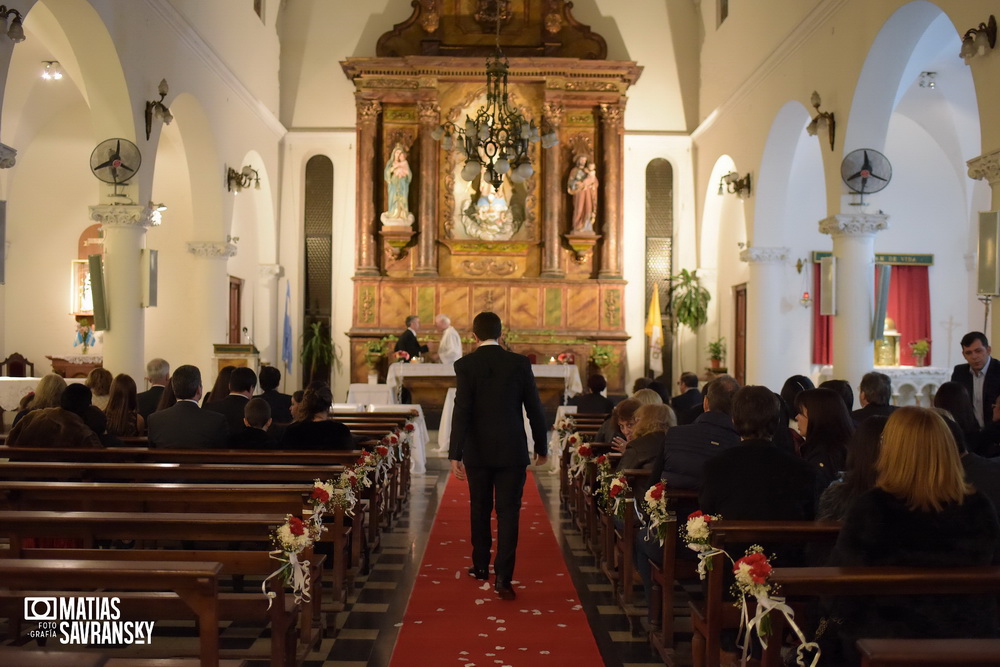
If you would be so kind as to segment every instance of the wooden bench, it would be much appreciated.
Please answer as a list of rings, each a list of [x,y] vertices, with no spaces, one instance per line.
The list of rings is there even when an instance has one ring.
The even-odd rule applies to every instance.
[[[1000,639],[861,639],[856,643],[861,656],[861,667],[956,667],[960,666],[995,667],[1000,664]]]
[[[222,568],[218,562],[188,562],[180,563],[153,561],[131,563],[85,560],[0,559],[0,579],[7,582],[6,587],[19,591],[58,591],[78,589],[83,585],[87,587],[145,591],[169,591],[185,604],[198,619],[200,647],[200,663],[202,667],[219,667],[219,640],[218,633],[219,611],[217,578]]]
[[[882,596],[976,594],[1000,594],[1000,566],[986,566],[959,568],[880,567],[828,567],[774,568],[770,580],[779,585],[783,596],[846,596],[867,595]],[[781,666],[780,642],[770,642],[761,662],[763,667]],[[956,658],[948,662],[910,662],[868,663],[879,665],[941,664],[954,665],[998,663],[962,662]],[[781,637],[785,627],[785,618],[779,614],[771,614],[773,636]],[[873,650],[882,654],[882,660],[893,659],[889,650],[892,646],[875,642]],[[988,644],[968,645],[969,657],[986,654]],[[897,652],[913,640],[894,640]],[[992,650],[995,656],[1000,640],[993,640]],[[858,640],[871,648],[873,639]],[[908,655],[918,656],[914,649],[906,649]],[[974,640],[964,639],[957,642],[968,642]],[[926,657],[932,658],[934,654],[928,653]]]
[[[720,634],[723,629],[737,627],[739,618],[739,609],[725,598],[725,573],[732,570],[732,564],[720,553],[708,558],[704,600],[689,603],[693,631],[692,644],[692,654],[695,666],[718,667],[720,660]],[[798,543],[804,546],[812,542],[833,542],[840,532],[840,522],[794,521],[740,521],[724,519],[711,524],[711,545],[721,549],[731,548],[733,544],[761,544],[767,547],[776,544]],[[731,553],[734,560],[742,557],[744,553]]]

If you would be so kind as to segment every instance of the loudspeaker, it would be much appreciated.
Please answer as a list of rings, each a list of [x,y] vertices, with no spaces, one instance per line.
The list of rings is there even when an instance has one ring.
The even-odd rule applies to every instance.
[[[884,336],[884,324],[886,315],[889,287],[891,278],[892,266],[888,264],[879,265],[879,267],[874,319],[872,323],[872,340],[881,340]]]
[[[836,315],[836,258],[832,256],[820,258],[820,314],[826,316]]]
[[[978,270],[977,291],[978,295],[1000,295],[1000,258],[998,258],[998,238],[1000,238],[1000,211],[979,212]]]
[[[94,331],[104,331],[110,329],[109,325],[102,255],[88,255],[88,260],[91,284],[91,289],[93,301]]]
[[[157,307],[158,268],[158,250],[152,249],[141,249],[140,254],[141,303],[143,307]]]

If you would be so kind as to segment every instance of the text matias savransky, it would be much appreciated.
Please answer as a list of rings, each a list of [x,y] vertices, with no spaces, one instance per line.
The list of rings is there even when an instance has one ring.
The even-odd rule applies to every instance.
[[[75,597],[26,597],[24,601],[24,620],[38,623],[37,629],[30,631],[29,635],[34,638],[56,638],[62,644],[97,645],[151,644],[154,622],[121,620],[120,597],[79,596]]]

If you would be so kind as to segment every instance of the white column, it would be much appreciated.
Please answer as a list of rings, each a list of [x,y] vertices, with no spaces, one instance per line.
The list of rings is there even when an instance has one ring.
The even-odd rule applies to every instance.
[[[278,279],[284,275],[283,266],[276,264],[260,264],[258,268],[258,276],[259,282],[255,300],[255,310],[253,318],[253,329],[250,333],[257,347],[260,351],[260,359],[272,365],[278,365],[278,348],[277,341],[282,327],[281,314],[278,309]]]
[[[985,180],[989,183],[991,190],[991,210],[995,211],[1000,210],[1000,149],[967,161],[969,177],[976,180]],[[991,305],[990,320],[990,332],[985,332],[991,341],[1000,340],[1000,319],[994,314],[993,309],[1000,305],[1000,300],[994,299]],[[979,325],[970,325],[969,330],[977,330]],[[982,318],[978,317],[971,320],[975,322]],[[979,233],[974,230],[973,236]]]
[[[212,365],[213,343],[228,343],[228,289],[227,259],[236,255],[237,247],[233,242],[188,242],[188,251],[195,256],[193,284],[198,286],[198,294],[191,294],[190,326],[186,328],[190,336],[196,339],[198,352],[197,359],[187,363],[196,363],[201,371],[205,391],[209,389],[217,373]]]
[[[852,213],[835,215],[819,222],[819,232],[833,236],[833,255],[836,259],[836,314],[834,318],[833,378],[846,380],[856,388],[865,372],[873,370],[874,343],[871,337],[872,320],[874,315],[874,239],[877,232],[888,228],[888,216],[883,214]]]
[[[114,374],[127,373],[140,383],[145,373],[144,346],[144,315],[142,304],[140,269],[140,254],[145,242],[146,229],[154,225],[153,212],[150,208],[134,205],[98,205],[89,207],[91,219],[102,224],[104,248],[104,276],[109,328],[103,333],[103,366]]]
[[[784,342],[781,331],[782,266],[789,256],[790,249],[786,247],[750,247],[741,251],[740,259],[749,264],[749,277],[747,289],[747,300],[746,383],[766,386],[775,389],[780,388],[787,374],[782,363],[784,356]]]

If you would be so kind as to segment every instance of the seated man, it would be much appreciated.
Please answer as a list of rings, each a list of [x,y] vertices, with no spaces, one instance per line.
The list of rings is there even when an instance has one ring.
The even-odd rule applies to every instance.
[[[678,418],[678,423],[683,425],[692,423],[697,415],[688,416],[691,410],[702,404],[703,397],[698,388],[699,382],[697,375],[691,372],[683,372],[678,381],[679,394],[671,399],[670,403]]]
[[[267,402],[271,410],[271,417],[277,424],[289,424],[292,420],[291,409],[291,395],[280,393],[277,389],[281,379],[281,373],[279,369],[273,366],[264,366],[260,369],[259,382],[262,393],[257,396]]]
[[[257,383],[256,373],[248,367],[238,367],[233,369],[228,384],[229,394],[221,400],[210,401],[204,408],[223,414],[226,418],[230,435],[244,429],[244,409],[247,403],[251,398]]]
[[[218,412],[199,408],[199,404],[203,391],[200,369],[191,365],[183,365],[176,369],[169,382],[178,402],[171,407],[151,414],[148,424],[149,447],[154,448],[189,449],[210,448],[221,448],[225,446],[229,433],[226,417]]]
[[[615,408],[611,400],[601,394],[607,388],[607,382],[604,376],[598,373],[589,376],[587,382],[588,392],[576,395],[569,400],[567,404],[577,406],[577,412],[587,414],[608,414]]]
[[[269,404],[259,396],[247,401],[244,411],[244,428],[231,434],[229,438],[228,447],[232,449],[278,450],[278,441],[269,434],[268,430],[272,424],[271,409]]]
[[[878,415],[888,417],[896,408],[890,405],[892,396],[891,379],[887,375],[877,372],[869,372],[863,376],[859,386],[859,402],[863,408],[851,412],[851,418],[858,423],[871,416]]]
[[[151,413],[155,411],[164,391],[165,386],[169,381],[170,371],[168,362],[160,358],[155,358],[146,363],[146,380],[151,384],[148,390],[137,394],[137,412],[146,421]]]

